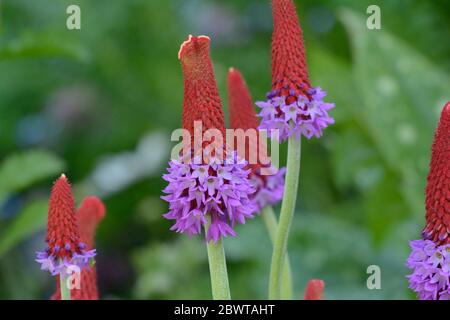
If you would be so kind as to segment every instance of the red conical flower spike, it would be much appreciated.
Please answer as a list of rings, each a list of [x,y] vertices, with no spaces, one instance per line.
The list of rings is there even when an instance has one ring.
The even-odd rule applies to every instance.
[[[264,141],[259,141],[258,122],[250,93],[244,79],[239,71],[234,68],[230,68],[228,75],[228,85],[229,105],[230,123],[232,129],[242,129],[243,131],[235,131],[235,139],[234,146],[238,151],[238,155],[247,160],[252,171],[251,180],[257,191],[251,197],[259,212],[264,207],[268,205],[273,205],[279,202],[283,196],[285,167],[278,170],[270,166],[270,162],[267,155],[267,147]],[[261,167],[263,166],[270,170],[271,174],[261,174]],[[239,141],[245,142],[245,149],[238,146]],[[253,138],[245,139],[246,133]],[[258,161],[254,163],[250,162],[252,158]],[[244,135],[240,139],[236,136],[239,134]]]
[[[172,159],[169,163],[168,173],[162,177],[169,183],[163,191],[166,195],[161,198],[169,202],[169,213],[163,214],[165,218],[176,221],[170,230],[190,235],[200,234],[208,221],[212,221],[206,233],[206,238],[208,242],[212,240],[216,243],[223,237],[236,234],[233,228],[237,223],[244,224],[247,218],[252,218],[255,209],[248,197],[255,191],[248,178],[250,170],[246,170],[247,162],[239,160],[234,150],[227,150],[225,138],[225,128],[221,102],[214,75],[212,63],[209,54],[210,39],[205,36],[191,36],[181,46],[178,56],[181,61],[184,81],[183,126],[191,135],[191,149],[185,150],[187,142],[183,136],[184,147],[182,158]],[[212,137],[205,137],[205,143],[201,145],[194,140],[203,137],[203,133],[210,133]],[[196,128],[194,122],[200,122],[202,129]],[[194,153],[189,154],[183,153],[192,151],[192,145]]]
[[[443,109],[438,127],[435,133],[432,149],[430,168],[427,180],[426,195],[426,226],[423,232],[424,238],[432,240],[437,244],[445,244],[450,243],[450,101]]]
[[[90,196],[85,198],[77,212],[76,216],[79,225],[80,235],[83,242],[86,243],[88,249],[94,248],[95,234],[96,228],[100,221],[104,218],[105,214],[105,207],[102,201],[98,198],[94,196]]]
[[[88,249],[94,248],[94,244],[95,232],[98,224],[103,218],[105,214],[105,209],[104,205],[100,199],[94,196],[90,196],[85,198],[76,214],[81,240],[86,244]],[[80,289],[75,288],[71,290],[71,300],[97,300],[99,296],[97,285],[97,275],[95,265],[81,271]],[[52,297],[53,300],[61,300],[60,289],[60,282],[57,280],[57,287],[56,291]]]
[[[47,235],[46,240],[49,247],[49,253],[61,259],[70,258],[79,250],[78,245],[80,243],[78,230],[75,216],[74,203],[74,199],[72,194],[71,187],[65,175],[62,175],[55,183],[52,189],[49,204],[47,231]]]
[[[409,281],[409,288],[415,291],[420,300],[450,300],[450,177],[450,102],[448,102],[442,111],[440,120],[434,136],[431,153],[431,158],[427,180],[425,203],[426,211],[426,225],[422,232],[422,239],[410,241],[410,246],[412,251],[407,260],[406,266],[413,271],[407,277]]]
[[[325,284],[323,280],[317,279],[313,279],[308,281],[304,296],[304,300],[324,300],[323,295]]]
[[[192,139],[195,135],[199,136],[209,129],[216,129],[220,131],[225,138],[225,127],[221,101],[218,90],[214,74],[213,67],[210,56],[210,39],[206,36],[194,36],[190,35],[186,41],[181,45],[178,56],[181,61],[184,81],[184,93],[182,123],[184,128],[190,132]],[[202,132],[194,132],[194,121],[200,121],[202,125]],[[207,146],[204,143],[203,147]]]
[[[253,108],[253,102],[249,90],[241,73],[236,68],[230,68],[228,74],[228,88],[229,104],[230,126],[234,129],[241,129],[245,130],[250,129],[257,129],[259,124],[256,114]]]
[[[326,127],[335,122],[327,113],[335,104],[326,103],[322,101],[326,94],[320,87],[312,88],[310,82],[306,61],[302,30],[297,16],[295,6],[292,0],[272,0],[273,25],[272,48],[272,89],[267,95],[267,101],[262,101],[255,103],[262,109],[259,115],[262,117],[261,128],[269,130],[269,135],[273,138],[273,130],[278,130],[279,140],[283,141],[294,135],[298,140],[302,134],[308,139],[313,136],[320,137]]]
[[[75,216],[74,205],[74,201],[70,185],[64,173],[55,183],[52,189],[49,203],[47,233],[46,241],[48,245],[47,249],[42,252],[38,252],[36,261],[40,263],[42,270],[48,270],[53,276],[63,272],[70,274],[77,268],[84,268],[88,266],[90,259],[95,256],[95,250],[85,250],[87,245],[80,241],[79,231]]]
[[[308,95],[307,90],[311,88],[306,61],[302,29],[301,29],[297,15],[295,6],[292,0],[272,0],[273,25],[272,48],[272,90],[279,90],[281,95],[289,96],[286,103],[289,104],[295,101],[297,95]],[[294,90],[292,96],[290,90]]]

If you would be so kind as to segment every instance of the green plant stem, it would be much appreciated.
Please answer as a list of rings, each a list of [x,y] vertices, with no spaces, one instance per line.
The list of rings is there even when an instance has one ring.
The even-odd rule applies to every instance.
[[[287,248],[288,237],[293,217],[297,195],[298,185],[300,170],[301,148],[301,140],[291,136],[288,141],[288,150],[287,167],[284,194],[281,209],[278,227],[273,250],[269,282],[269,299],[281,299],[281,279]]]
[[[229,300],[231,299],[228,279],[226,261],[224,249],[221,238],[217,243],[210,241],[207,242],[207,250],[210,272],[212,291],[212,295],[214,300]],[[208,216],[208,221],[205,227],[207,233],[210,225],[210,219]]]
[[[60,284],[61,296],[61,300],[71,300],[71,294],[70,290],[67,285],[67,278],[64,274],[60,274],[59,279],[60,277]]]
[[[292,276],[290,264],[288,254],[286,253],[281,282],[281,299],[288,300],[292,299],[293,290],[292,283]],[[276,216],[271,206],[267,206],[262,209],[261,215],[266,226],[270,238],[273,246],[276,238],[277,228],[278,224]]]

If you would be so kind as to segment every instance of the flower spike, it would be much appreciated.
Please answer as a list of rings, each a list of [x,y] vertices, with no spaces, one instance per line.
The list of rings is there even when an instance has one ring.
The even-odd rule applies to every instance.
[[[86,245],[88,250],[94,248],[95,244],[95,234],[97,226],[104,217],[105,215],[105,207],[101,200],[94,196],[89,196],[84,199],[79,209],[77,210],[76,215],[81,239]],[[71,300],[99,300],[99,294],[97,284],[97,274],[95,265],[93,265],[81,271],[80,288],[71,289]],[[57,281],[57,288],[51,299],[54,300],[61,300],[60,283],[61,282]]]
[[[176,221],[171,230],[182,233],[186,233],[190,236],[202,233],[202,227],[210,223],[206,237],[207,241],[213,241],[217,243],[221,237],[235,236],[234,225],[237,223],[244,224],[247,218],[252,218],[255,209],[249,198],[254,189],[248,179],[250,171],[246,169],[247,162],[239,159],[234,151],[227,150],[225,146],[225,127],[221,101],[219,96],[209,52],[210,39],[205,36],[191,36],[182,44],[178,55],[181,62],[184,81],[183,126],[191,135],[191,140],[203,134],[210,129],[216,129],[222,136],[223,143],[220,147],[224,152],[223,162],[216,158],[214,154],[199,154],[191,149],[187,162],[185,153],[182,159],[172,159],[169,163],[168,173],[162,177],[169,183],[163,191],[166,195],[161,197],[169,203],[169,211],[163,217]],[[202,125],[202,131],[198,130],[193,126],[199,121]],[[203,143],[200,151],[205,151],[208,144]]]
[[[420,300],[450,300],[450,177],[450,102],[448,102],[442,111],[438,127],[435,133],[432,148],[430,166],[426,189],[426,225],[422,232],[422,239],[411,241],[410,246],[412,250],[406,264],[413,272],[408,277],[410,283],[409,287],[416,292]]]
[[[37,252],[37,257],[36,261],[41,264],[41,269],[49,271],[52,275],[65,274],[70,274],[78,268],[83,269],[89,267],[90,260],[97,254],[95,249],[87,249],[86,244],[81,241],[75,215],[74,202],[70,185],[68,180],[63,173],[60,178],[55,182],[51,192],[49,204],[48,215],[47,235],[46,240],[48,246],[46,250],[41,252]]]
[[[302,135],[309,139],[314,136],[321,137],[324,129],[335,121],[328,115],[328,111],[335,106],[331,103],[326,103],[322,100],[327,94],[319,87],[311,87],[305,55],[302,30],[299,23],[295,6],[292,0],[272,0],[273,25],[274,27],[272,39],[272,89],[267,95],[267,101],[257,101],[256,105],[261,108],[259,115],[262,119],[260,128],[269,130],[269,136],[272,136],[271,130],[279,130],[279,141],[287,140],[290,136],[294,136],[298,139]]]
[[[267,205],[273,205],[277,203],[282,199],[284,187],[284,181],[285,167],[279,170],[269,165],[263,165],[268,169],[272,169],[274,175],[261,175],[261,169],[262,165],[260,160],[264,160],[263,163],[268,163],[267,159],[259,159],[260,156],[266,157],[267,148],[264,142],[259,140],[258,129],[258,120],[255,112],[253,108],[253,102],[249,90],[241,73],[236,68],[230,68],[228,75],[229,110],[230,120],[231,129],[255,130],[256,141],[249,141],[245,149],[245,155],[239,156],[246,157],[248,161],[252,152],[255,156],[253,157],[259,161],[248,165],[252,171],[250,177],[252,183],[256,190],[251,197],[259,212]],[[258,147],[264,148],[263,152],[259,152]]]
[[[178,55],[182,66],[184,82],[184,93],[182,123],[184,129],[188,130],[193,138],[201,132],[194,132],[194,121],[201,121],[203,130],[202,134],[209,129],[218,129],[225,138],[225,125],[221,102],[214,74],[212,62],[210,58],[210,38],[206,36],[195,36],[189,35],[188,39],[181,45]]]

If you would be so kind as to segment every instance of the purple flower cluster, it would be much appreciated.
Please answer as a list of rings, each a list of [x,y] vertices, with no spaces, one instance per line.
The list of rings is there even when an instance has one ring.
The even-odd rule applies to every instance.
[[[267,94],[267,101],[262,101],[256,102],[256,105],[261,108],[259,115],[262,119],[259,129],[268,129],[268,135],[272,138],[271,130],[279,130],[279,141],[283,141],[289,138],[290,136],[295,135],[298,140],[302,134],[309,139],[314,136],[321,137],[324,129],[329,125],[334,123],[334,119],[328,115],[328,111],[334,107],[333,103],[324,103],[322,99],[326,96],[326,92],[319,87],[308,89],[306,93],[311,97],[309,98],[304,95],[298,95],[293,89],[288,96],[279,96],[279,90],[274,90]],[[288,104],[287,101],[294,101]]]
[[[259,213],[266,205],[274,205],[282,200],[284,189],[284,176],[287,168],[280,168],[276,173],[269,175],[261,175],[257,173],[251,176],[250,181],[257,191],[250,196]],[[267,170],[271,170],[275,171],[273,167],[271,168],[264,168]],[[258,169],[259,172],[262,169]]]
[[[195,158],[188,161],[172,160],[169,163],[168,173],[162,177],[168,182],[168,186],[162,191],[168,195],[161,197],[169,203],[169,212],[164,215],[165,218],[176,221],[171,230],[181,233],[186,233],[190,236],[201,233],[203,227],[209,218],[211,222],[206,237],[207,241],[219,242],[220,237],[235,236],[236,234],[233,228],[236,223],[244,224],[246,218],[253,218],[256,209],[250,199],[251,194],[255,191],[248,178],[250,170],[246,170],[247,161],[239,160],[235,152],[230,152],[230,156],[223,162],[211,160],[208,164],[201,164],[200,158]]]
[[[407,276],[410,284],[408,287],[418,293],[418,298],[422,300],[450,300],[450,244],[437,246],[432,240],[415,240],[410,242],[410,246],[412,251],[407,260],[406,266],[413,270],[412,274]]]
[[[48,250],[36,252],[36,261],[41,264],[41,270],[46,270],[50,272],[53,276],[60,274],[72,274],[72,273],[89,267],[94,258],[96,254],[96,249],[86,251],[81,249],[81,254],[75,253],[73,254],[72,258],[66,258],[68,257],[62,259],[53,255],[49,255]]]

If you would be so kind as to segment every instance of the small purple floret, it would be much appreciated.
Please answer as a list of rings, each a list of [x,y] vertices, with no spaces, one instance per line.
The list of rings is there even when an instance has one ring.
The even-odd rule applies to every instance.
[[[410,246],[412,251],[407,260],[406,266],[412,270],[412,274],[407,276],[410,284],[409,288],[413,290],[417,293],[420,300],[450,300],[450,245],[448,244],[437,246],[432,240],[415,240],[410,242]]]
[[[314,136],[321,137],[325,128],[334,123],[334,119],[328,115],[328,111],[334,107],[334,103],[327,103],[322,100],[327,94],[319,87],[308,89],[309,98],[304,95],[296,96],[296,101],[290,104],[286,104],[287,96],[278,96],[279,90],[273,90],[267,94],[267,101],[262,101],[256,102],[256,105],[261,108],[259,115],[262,119],[259,128],[268,130],[268,134],[271,138],[275,138],[270,130],[279,130],[278,141],[283,141],[294,135],[298,139],[302,135],[309,139]],[[294,96],[295,92],[290,92],[291,96]]]
[[[259,213],[266,205],[274,205],[278,203],[282,199],[284,190],[284,176],[287,168],[280,168],[277,172],[271,175],[266,175],[262,176],[258,174],[253,174],[250,180],[256,191],[255,193],[250,196]],[[266,168],[267,171],[270,168]]]
[[[64,258],[62,259],[53,255],[49,255],[47,251],[36,252],[36,257],[35,261],[41,264],[41,270],[45,270],[50,272],[54,276],[60,274],[71,274],[76,271],[84,269],[89,267],[91,262],[96,254],[96,250],[95,249],[87,251],[84,251],[80,254],[75,253],[72,258]]]
[[[212,221],[206,236],[207,241],[219,241],[220,237],[235,236],[234,227],[236,223],[244,224],[246,219],[253,218],[256,209],[249,197],[255,190],[248,178],[250,171],[246,169],[247,162],[238,159],[234,151],[224,164],[216,162],[209,164],[197,164],[199,159],[192,159],[186,163],[179,160],[171,160],[169,164],[168,173],[162,177],[170,184],[162,191],[168,195],[161,197],[169,203],[169,212],[163,216],[170,220],[175,220],[175,224],[171,228],[171,230],[191,236],[202,232],[202,228],[207,222],[207,216]]]

